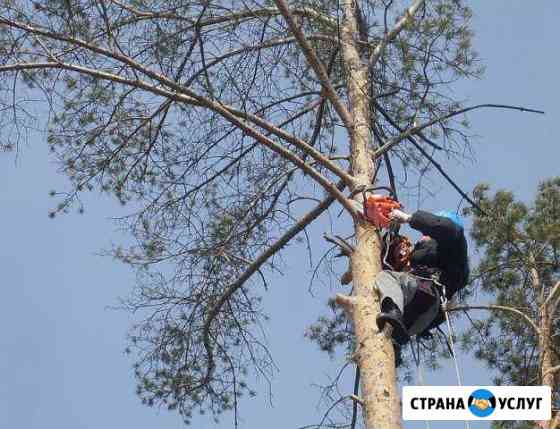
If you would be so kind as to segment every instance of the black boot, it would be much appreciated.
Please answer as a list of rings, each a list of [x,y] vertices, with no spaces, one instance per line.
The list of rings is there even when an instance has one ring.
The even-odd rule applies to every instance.
[[[389,298],[385,298],[381,305],[382,312],[377,316],[376,321],[379,331],[382,331],[387,321],[392,327],[392,337],[398,344],[403,345],[409,341],[409,336],[402,317],[402,313],[395,303]]]

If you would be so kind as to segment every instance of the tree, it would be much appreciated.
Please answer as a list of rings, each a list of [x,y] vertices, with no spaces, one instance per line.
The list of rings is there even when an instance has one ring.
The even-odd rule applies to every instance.
[[[395,428],[401,426],[393,353],[388,334],[371,335],[379,305],[371,286],[380,267],[378,230],[361,218],[352,200],[361,201],[361,190],[379,182],[383,163],[390,186],[396,188],[391,161],[410,171],[423,156],[445,175],[430,153],[462,153],[467,147],[466,123],[456,119],[473,108],[505,106],[487,105],[465,108],[448,94],[450,85],[459,78],[477,76],[481,71],[471,45],[470,10],[459,0],[412,1],[409,5],[399,1],[266,1],[225,3],[217,0],[132,1],[108,0],[2,0],[0,7],[0,49],[2,146],[15,148],[38,117],[48,111],[47,140],[73,188],[56,194],[61,202],[50,216],[81,206],[80,193],[94,189],[114,195],[122,204],[133,203],[133,212],[122,221],[138,242],[134,247],[114,250],[117,257],[138,269],[138,288],[127,304],[131,309],[148,311],[148,317],[138,325],[130,341],[138,353],[138,393],[148,405],[163,405],[179,411],[188,422],[195,407],[216,414],[233,408],[237,416],[237,399],[243,391],[253,394],[246,381],[249,370],[269,376],[273,364],[257,332],[263,317],[259,284],[267,285],[265,271],[279,268],[278,258],[295,237],[337,202],[352,219],[355,235],[351,260],[354,293],[351,299],[357,363],[361,371],[361,398],[366,427]]]
[[[485,361],[497,374],[495,382],[499,384],[530,385],[548,385],[553,393],[553,407],[558,409],[558,397],[559,343],[557,334],[559,321],[558,314],[560,280],[560,177],[541,182],[533,204],[529,205],[516,200],[511,192],[499,191],[492,196],[488,195],[489,186],[481,185],[475,189],[475,200],[490,216],[484,216],[471,209],[467,210],[473,217],[472,237],[476,245],[482,252],[475,279],[482,290],[495,297],[495,304],[476,306],[457,306],[454,310],[469,309],[489,309],[488,318],[474,321],[472,327],[463,337],[463,343],[469,350],[474,348],[476,357]],[[560,414],[556,410],[552,420],[542,426],[548,429],[558,428],[560,424]],[[527,423],[496,423],[494,427],[527,427]]]

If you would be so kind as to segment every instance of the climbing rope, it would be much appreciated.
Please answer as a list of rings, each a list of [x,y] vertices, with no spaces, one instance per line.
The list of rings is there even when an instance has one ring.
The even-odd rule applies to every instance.
[[[416,377],[417,381],[420,386],[424,386],[426,385],[423,372],[421,363],[420,348],[420,342],[417,336],[415,339],[416,347],[416,352],[412,340],[410,343],[411,350],[416,367]],[[430,429],[430,422],[426,420],[425,423],[426,429]]]
[[[459,386],[463,385],[462,381],[462,377],[457,358],[455,350],[454,337],[454,331],[451,320],[447,311],[447,305],[448,301],[446,295],[446,290],[445,286],[440,283],[443,292],[441,296],[442,311],[444,312],[445,317],[448,330],[449,334],[449,341],[452,353],[458,384]]]
[[[460,372],[459,364],[455,350],[454,337],[454,331],[452,323],[448,313],[447,308],[448,300],[446,296],[446,290],[445,285],[439,283],[442,288],[441,302],[442,306],[442,310],[444,313],[449,334],[449,342],[456,373],[458,385],[463,386],[462,377],[461,370]],[[469,421],[465,421],[465,428],[470,429]]]

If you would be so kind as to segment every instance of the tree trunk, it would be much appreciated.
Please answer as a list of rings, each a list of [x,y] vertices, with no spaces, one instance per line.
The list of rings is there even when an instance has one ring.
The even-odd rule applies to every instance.
[[[539,331],[540,329],[539,340],[541,365],[540,366],[542,381],[542,385],[550,387],[553,394],[555,387],[555,374],[552,370],[553,366],[553,353],[551,331],[551,323],[549,307],[547,303],[547,298],[545,294],[545,289],[542,284],[540,276],[536,268],[536,260],[533,253],[529,252],[529,259],[531,266],[530,272],[532,287],[539,296],[540,322]],[[555,429],[558,425],[558,415],[556,417],[546,422],[542,422],[541,427],[544,429]]]
[[[553,356],[550,318],[549,317],[547,308],[543,308],[541,318],[541,324],[540,329],[541,331],[539,340],[540,342],[541,354],[542,364],[541,362],[542,385],[550,387],[553,395],[555,390],[555,373],[552,369],[554,365]],[[552,419],[544,424],[544,429],[554,429],[558,427],[559,419],[558,414]]]
[[[355,296],[353,317],[356,340],[356,356],[361,376],[361,394],[364,406],[364,417],[366,429],[396,429],[401,427],[400,405],[396,382],[396,370],[394,360],[394,351],[390,339],[382,333],[378,333],[375,320],[380,308],[378,297],[373,288],[373,281],[380,268],[378,237],[372,225],[357,224],[356,229],[357,245],[352,260],[353,281]]]
[[[378,332],[375,321],[380,309],[379,299],[373,287],[375,277],[381,269],[379,236],[373,225],[356,219],[355,227],[356,239],[356,247],[352,257],[352,270],[354,290],[353,311],[353,320],[356,339],[356,359],[361,373],[361,395],[363,402],[364,421],[366,429],[396,429],[401,427],[399,396],[397,391],[394,352],[390,338]],[[349,132],[351,148],[352,173],[356,181],[355,186],[369,185],[373,174],[373,164],[370,147],[372,138],[369,106],[367,60],[362,62],[358,45],[359,33],[357,18],[359,11],[354,0],[344,0],[344,20],[341,31],[342,48],[345,65],[349,101],[353,124]]]

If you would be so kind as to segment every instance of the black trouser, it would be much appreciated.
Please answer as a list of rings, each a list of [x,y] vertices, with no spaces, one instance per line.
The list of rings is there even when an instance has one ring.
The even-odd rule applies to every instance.
[[[396,304],[403,314],[403,319],[408,331],[408,334],[412,336],[422,332],[431,325],[438,315],[440,309],[439,294],[432,281],[417,277],[409,273],[389,271],[384,270],[376,276],[375,284],[380,293],[381,301],[385,298],[390,298]]]

